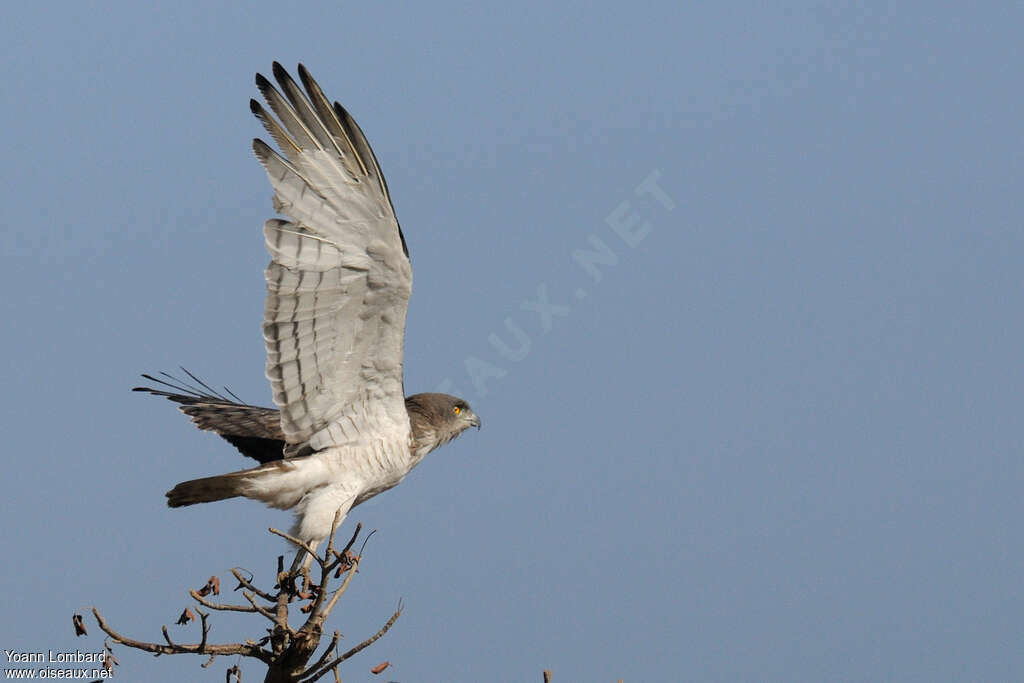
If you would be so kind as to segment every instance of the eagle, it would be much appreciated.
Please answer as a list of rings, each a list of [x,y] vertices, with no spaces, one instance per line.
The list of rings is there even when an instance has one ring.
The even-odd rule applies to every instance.
[[[378,162],[359,125],[338,102],[332,105],[303,65],[297,66],[304,92],[279,63],[273,62],[273,74],[281,90],[260,74],[254,79],[271,112],[253,98],[249,106],[280,151],[256,137],[252,148],[271,181],[275,211],[288,219],[268,219],[263,230],[270,261],[265,273],[267,288],[263,328],[267,356],[266,371],[277,409],[249,405],[214,391],[190,374],[200,387],[143,376],[171,388],[135,387],[172,400],[201,429],[214,431],[261,464],[252,468],[179,483],[165,495],[170,508],[243,497],[296,513],[291,534],[313,547],[330,535],[336,515],[341,522],[352,507],[397,485],[428,453],[482,422],[465,400],[442,393],[403,394],[403,337],[412,279],[408,248]]]

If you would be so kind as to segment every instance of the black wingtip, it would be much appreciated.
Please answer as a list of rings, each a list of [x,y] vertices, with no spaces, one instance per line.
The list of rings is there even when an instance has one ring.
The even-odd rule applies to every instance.
[[[299,62],[298,69],[298,73],[303,86],[312,99],[315,91],[320,89],[319,88],[312,76],[303,64]]]
[[[333,104],[336,116],[342,121],[351,120],[352,118],[344,107],[337,100]]]
[[[315,84],[315,81],[307,68],[302,63],[298,63],[297,71],[304,86],[309,92],[311,83]]]
[[[272,68],[273,74],[276,80],[283,86],[285,82],[291,81],[291,78],[286,69],[278,62],[274,60]]]

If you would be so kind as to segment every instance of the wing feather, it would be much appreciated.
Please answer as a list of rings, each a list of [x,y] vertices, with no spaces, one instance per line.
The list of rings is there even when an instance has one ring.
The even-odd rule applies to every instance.
[[[255,102],[250,107],[281,150],[281,154],[257,138],[253,150],[267,172],[274,191],[274,208],[290,220],[268,220],[263,229],[271,262],[266,269],[267,293],[264,321],[268,376],[281,417],[281,428],[289,445],[309,443],[315,448],[351,443],[353,439],[393,438],[410,432],[402,385],[402,348],[406,309],[411,289],[411,266],[385,182],[364,134],[338,104],[331,108],[321,89],[302,66],[299,70],[305,93],[276,62],[273,73],[284,94],[260,75],[255,80],[274,117]]]
[[[344,149],[339,144],[339,140],[329,133],[327,124],[313,107],[308,99],[288,73],[278,62],[273,62],[273,71],[275,78],[279,83],[293,110],[305,129],[315,138],[321,150],[331,151],[339,158],[351,162],[359,168],[348,168],[355,175],[366,175],[366,170],[356,160],[355,151],[350,142],[345,141]]]
[[[335,102],[333,109],[335,116],[339,118],[343,126],[347,130],[357,152],[364,159],[368,159],[372,164],[372,174],[378,182],[382,193],[388,201],[388,205],[394,213],[389,191],[385,177],[381,171],[375,154],[369,144],[363,132],[354,119],[339,103]],[[405,255],[409,256],[407,245],[399,224],[399,235]]]
[[[179,405],[179,409],[201,430],[212,431],[231,443],[243,454],[264,463],[281,459],[289,454],[284,451],[284,436],[282,432],[279,412],[275,409],[246,404],[225,389],[232,399],[212,389],[193,374],[181,368],[198,386],[191,385],[163,372],[165,379],[143,375],[148,380],[166,387],[171,390],[148,387],[135,387],[133,391],[142,391],[165,397]]]
[[[295,110],[285,97],[276,89],[272,83],[260,74],[256,74],[255,83],[266,101],[287,131],[288,135],[294,140],[295,146],[301,149],[309,149],[319,147],[312,134],[301,120]]]
[[[267,131],[278,145],[281,148],[287,150],[286,155],[293,156],[301,152],[301,149],[297,147],[287,133],[278,123],[262,106],[256,99],[250,99],[250,110],[263,125]]]
[[[371,174],[365,163],[365,155],[357,146],[343,123],[343,120],[338,117],[322,90],[303,65],[298,66],[300,77],[313,105],[317,112],[318,120],[324,124],[330,135],[342,142],[346,150],[352,150],[361,167],[361,172],[365,175]],[[375,167],[374,172],[379,176],[379,169]]]

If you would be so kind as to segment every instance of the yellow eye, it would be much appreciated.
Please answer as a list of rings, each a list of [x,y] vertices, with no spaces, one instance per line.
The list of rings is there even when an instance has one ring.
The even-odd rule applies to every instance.
[[[461,408],[457,406],[456,405],[453,409],[454,413],[458,416],[461,412]]]

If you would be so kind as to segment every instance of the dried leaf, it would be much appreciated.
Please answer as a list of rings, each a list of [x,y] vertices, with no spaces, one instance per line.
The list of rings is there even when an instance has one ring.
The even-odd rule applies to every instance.
[[[361,556],[353,554],[349,549],[342,554],[338,556],[340,563],[334,575],[334,578],[340,578],[341,575],[350,569],[361,560]]]
[[[290,593],[294,593],[296,589],[295,577],[284,573],[278,575],[278,581],[274,587],[279,590]]]
[[[205,585],[200,589],[197,592],[200,596],[205,597],[210,594],[219,595],[220,589],[220,585],[219,578],[212,575]]]
[[[195,620],[195,616],[189,608],[186,608],[183,612],[179,617],[176,624],[180,625],[184,625]]]
[[[87,635],[87,631],[84,625],[83,618],[80,614],[76,613],[73,616],[73,625],[76,636],[80,636]]]
[[[385,661],[369,670],[370,672],[376,675],[381,673],[385,670],[390,666],[390,661]]]

